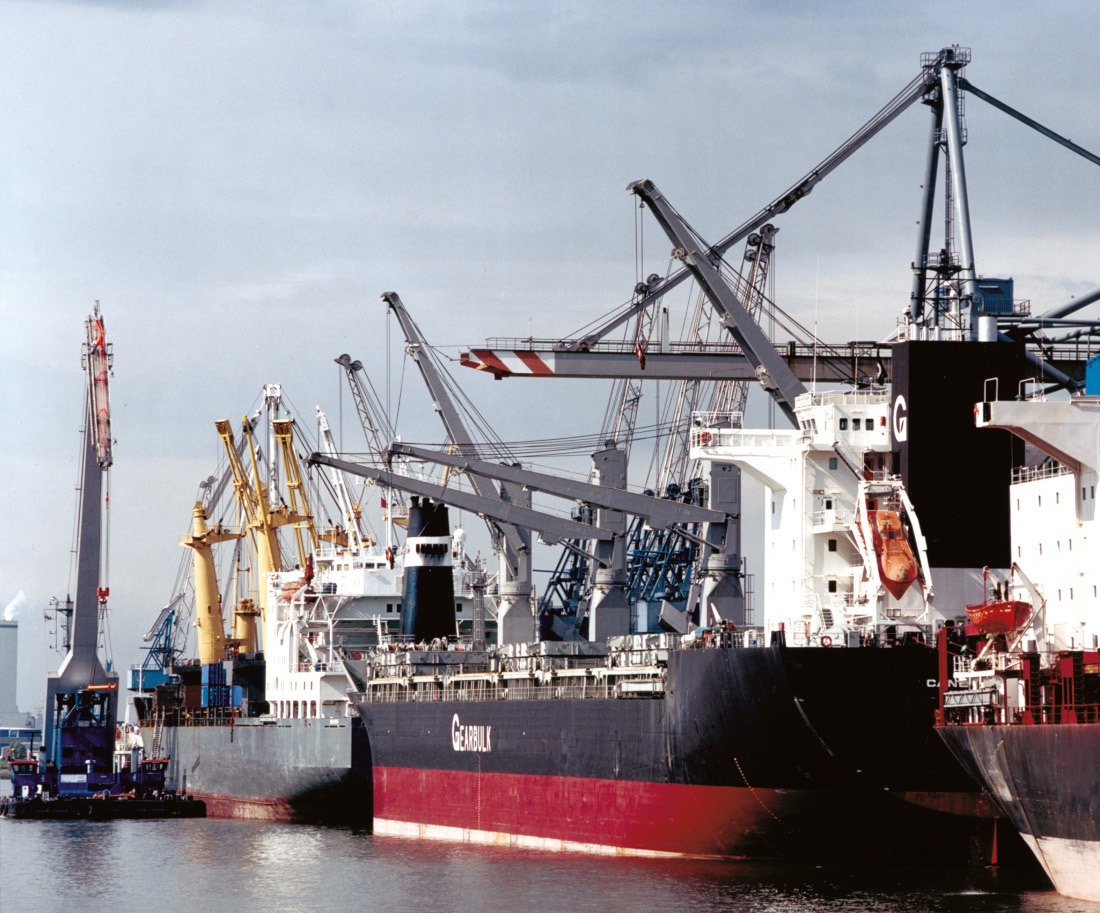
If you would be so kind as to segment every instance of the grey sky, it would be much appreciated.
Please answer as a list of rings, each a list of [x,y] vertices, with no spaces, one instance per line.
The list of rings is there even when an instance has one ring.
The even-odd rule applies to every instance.
[[[918,73],[920,54],[956,42],[973,48],[970,80],[1093,150],[1100,150],[1095,53],[1100,14],[1091,3],[704,3],[0,3],[0,380],[6,417],[0,459],[8,519],[0,542],[0,608],[24,592],[20,706],[40,704],[44,669],[58,658],[39,649],[42,605],[65,592],[83,387],[79,357],[83,318],[100,298],[116,355],[111,584],[115,659],[123,667],[138,659],[137,641],[169,594],[197,482],[217,464],[214,419],[240,417],[267,381],[281,382],[300,411],[338,411],[340,382],[331,359],[345,351],[364,361],[383,384],[386,317],[378,295],[396,289],[433,343],[460,346],[495,336],[564,336],[628,297],[635,281],[634,204],[623,188],[632,180],[650,177],[705,238],[718,238],[804,174]],[[927,116],[918,104],[782,220],[775,266],[779,303],[833,339],[883,337],[908,297]],[[1047,308],[1100,283],[1095,261],[1100,172],[969,97],[967,162],[977,258],[985,274],[1015,276],[1018,295]],[[597,431],[606,392],[577,384],[541,387],[457,373],[505,439]],[[410,381],[401,414],[409,437],[439,436]],[[647,225],[645,271],[664,272],[669,244]]]

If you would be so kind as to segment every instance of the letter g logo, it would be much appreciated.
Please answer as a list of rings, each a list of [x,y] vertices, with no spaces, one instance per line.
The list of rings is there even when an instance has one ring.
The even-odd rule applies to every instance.
[[[903,395],[898,395],[893,405],[892,414],[892,427],[894,438],[899,442],[907,440],[908,421],[907,412],[907,403]]]

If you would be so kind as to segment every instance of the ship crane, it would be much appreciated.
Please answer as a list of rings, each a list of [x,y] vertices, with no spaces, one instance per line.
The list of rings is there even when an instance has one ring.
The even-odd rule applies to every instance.
[[[231,424],[225,419],[215,423],[223,444],[233,477],[234,489],[257,560],[259,586],[259,615],[261,632],[266,630],[267,576],[270,572],[283,570],[277,532],[280,526],[308,522],[308,518],[281,505],[273,509],[269,503],[270,493],[260,477],[260,470],[252,435],[252,425],[246,416],[242,421],[242,428],[252,464],[252,481],[248,476],[235,443]],[[252,653],[263,647],[256,629],[256,617],[247,606],[245,611],[235,612],[233,638],[240,646],[241,652]]]
[[[352,462],[316,452],[307,457],[307,464],[326,466],[403,490],[408,494],[412,494],[475,513],[487,519],[537,532],[544,543],[552,545],[571,539],[587,539],[609,541],[614,534],[597,526],[548,514],[494,497],[486,497],[399,474],[373,466]]]
[[[527,642],[533,638],[531,541],[527,530],[494,516],[490,525],[500,560],[498,579],[498,637],[501,643]],[[446,389],[443,379],[419,330],[396,293],[387,291],[382,297],[395,315],[405,335],[408,353],[417,366],[429,390],[433,403],[455,448],[461,453],[471,456],[477,455],[475,445]],[[471,483],[478,497],[486,501],[510,501],[518,508],[529,509],[530,495],[521,489],[513,490],[502,483],[499,492],[491,482],[472,476]],[[405,485],[393,485],[401,490],[410,491]]]
[[[924,101],[932,110],[909,313],[911,332],[937,333],[936,314],[925,313],[926,302],[935,302],[945,284],[953,287],[958,306],[970,312],[973,335],[977,316],[988,313],[978,292],[962,151],[966,139],[960,111],[960,92],[966,91],[1095,165],[1099,157],[980,89],[960,74],[971,58],[969,48],[949,47],[922,55],[921,72],[863,126],[798,181],[704,253],[717,263],[732,246],[787,210],[916,101]],[[644,292],[620,308],[616,316],[590,331],[556,341],[534,341],[521,346],[490,339],[484,349],[472,348],[463,355],[462,365],[503,377],[590,377],[754,379],[757,367],[744,352],[721,353],[684,351],[684,344],[665,345],[666,351],[647,353],[644,368],[629,346],[617,350],[603,340],[694,274],[687,264],[667,277],[646,283]],[[1100,297],[1100,290],[1036,318],[1014,313],[997,314],[998,323],[1009,327],[993,337],[1001,341],[1027,341],[1025,356],[1037,369],[1040,378],[1072,390],[1081,390],[1085,358],[1075,348],[1059,349],[1050,343],[1065,342],[1066,338],[1044,339],[1043,333],[1059,326],[1062,318]],[[790,342],[775,349],[799,379],[826,382],[859,382],[868,367],[878,367],[878,382],[890,380],[890,342],[823,346],[815,341],[812,346]],[[941,147],[947,150],[949,243],[942,253],[931,253],[931,227]]]
[[[340,537],[342,545],[347,548],[355,555],[362,555],[367,544],[360,529],[361,509],[360,505],[352,500],[344,474],[335,470],[330,475],[331,484],[344,521],[344,532]],[[337,452],[326,414],[317,406],[317,415],[318,431],[326,452],[334,456]]]
[[[651,180],[643,180],[631,184],[629,189],[643,200],[675,246],[674,255],[682,261],[720,314],[720,321],[739,345],[761,384],[773,397],[781,410],[796,427],[794,404],[796,397],[806,392],[806,388],[776,351],[771,341],[760,328],[721,271],[717,262],[718,254],[699,239],[698,235],[668,202]]]
[[[585,559],[610,572],[615,570],[616,544],[621,555],[621,531],[541,512],[494,496],[484,496],[399,475],[376,467],[353,463],[316,453],[309,457],[308,463],[329,466],[402,489],[408,493],[432,499],[438,502],[474,512],[486,520],[509,525],[522,530],[529,536],[531,531],[538,533],[541,541],[549,545],[559,544],[568,549],[582,551],[575,540],[592,540],[595,544],[595,552],[583,552]],[[628,632],[628,617],[612,599],[595,606],[590,611],[589,635],[593,640]],[[484,483],[484,478],[471,473],[471,484]]]
[[[629,514],[657,529],[665,530],[693,543],[704,550],[703,621],[711,617],[740,625],[744,624],[744,607],[738,580],[740,565],[739,497],[730,497],[732,486],[726,483],[737,478],[736,467],[711,463],[708,490],[711,505],[706,507],[629,491],[609,484],[594,484],[560,477],[545,473],[448,454],[408,444],[393,443],[389,452],[433,462],[472,474],[518,485],[528,490],[574,500],[597,512],[596,526],[610,528],[600,511]],[[627,633],[629,617],[617,613],[618,604],[593,597],[589,612],[590,617],[601,615],[614,620],[588,626],[593,640],[606,635],[591,631],[616,627],[611,633]],[[614,566],[620,554],[600,541],[592,558],[599,567]],[[665,621],[678,629],[684,629],[686,620],[665,612]],[[621,544],[625,531],[623,527],[612,542]],[[702,536],[687,527],[702,524]]]
[[[376,459],[381,460],[387,444],[396,438],[396,433],[360,361],[351,359],[349,355],[343,354],[334,360],[344,371],[364,434],[369,453]],[[389,490],[384,493],[387,547],[393,548],[393,527],[407,522],[408,511],[403,492]]]

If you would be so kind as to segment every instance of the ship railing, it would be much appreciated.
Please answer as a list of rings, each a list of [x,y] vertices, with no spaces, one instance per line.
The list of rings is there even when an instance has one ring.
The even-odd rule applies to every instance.
[[[163,727],[184,726],[226,726],[240,716],[240,708],[229,706],[219,707],[173,708],[164,710]]]
[[[743,425],[743,411],[722,411],[710,410],[708,411],[695,411],[691,413],[692,428],[721,429],[741,429]]]
[[[847,392],[804,393],[796,396],[796,406],[809,405],[875,405],[889,402],[889,396],[885,388],[879,387],[869,391]]]
[[[997,689],[947,692],[956,706],[946,706],[947,720],[953,723],[972,725],[1002,724],[1007,725],[1067,725],[1100,723],[1100,704],[1094,703],[1061,704],[1049,703],[1027,707],[1017,705],[1003,706]]]
[[[1012,483],[1021,483],[1057,477],[1073,473],[1071,469],[1064,464],[1051,460],[1038,465],[1016,467],[1012,470]]]
[[[853,518],[853,512],[849,508],[837,506],[833,508],[824,508],[813,511],[812,524],[815,529],[819,528],[832,529],[839,527],[845,528],[851,525]]]
[[[709,428],[696,425],[693,420],[690,436],[690,447],[737,447],[759,449],[768,449],[776,447],[792,447],[802,445],[808,438],[808,432],[800,430],[767,429],[755,430],[747,430],[736,428]]]
[[[317,661],[319,662],[298,662],[297,672],[320,672],[339,671],[341,664],[337,662]]]
[[[663,696],[665,689],[665,672],[663,668],[653,667],[605,667],[568,670],[460,673],[447,676],[410,676],[370,680],[366,691],[359,695],[361,700],[372,703],[440,701],[543,700],[654,697]]]

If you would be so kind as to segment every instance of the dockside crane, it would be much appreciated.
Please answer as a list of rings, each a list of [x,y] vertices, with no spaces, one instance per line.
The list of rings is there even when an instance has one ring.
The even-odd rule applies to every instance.
[[[1059,388],[1082,389],[1085,361],[1095,353],[1086,340],[1100,335],[1098,322],[1066,320],[1072,312],[1098,299],[1100,289],[1037,317],[1012,309],[1000,310],[983,299],[976,272],[962,149],[966,140],[960,93],[967,92],[1093,164],[1100,165],[1099,157],[974,85],[961,74],[972,58],[969,48],[952,46],[921,55],[921,72],[847,140],[789,188],[716,243],[696,251],[716,265],[735,244],[785,212],[914,103],[922,101],[931,112],[907,332],[911,338],[939,339],[941,333],[965,332],[975,339],[980,317],[995,317],[997,326],[990,340],[1027,342],[1025,356],[1036,369],[1038,378]],[[643,366],[630,345],[617,346],[606,341],[610,334],[656,304],[674,288],[696,275],[686,264],[666,277],[646,284],[645,292],[620,307],[614,317],[569,338],[551,341],[487,340],[486,347],[463,352],[462,365],[503,377],[591,377],[755,379],[760,365],[739,348],[731,353],[690,351],[690,345],[672,343],[648,353]],[[880,383],[890,380],[892,339],[881,343],[851,342],[841,345],[801,340],[772,346],[800,381],[859,383],[872,375]],[[948,223],[944,249],[932,250],[931,231],[940,158],[946,160],[945,216]]]
[[[104,320],[97,301],[93,313],[85,320],[85,339],[82,362],[87,379],[83,436],[83,460],[78,515],[77,571],[75,600],[68,625],[68,651],[56,675],[48,676],[43,737],[43,748],[47,761],[63,773],[91,776],[92,768],[110,767],[113,754],[118,693],[118,674],[102,664],[98,652],[99,627],[109,594],[105,571],[106,533],[109,474],[113,461],[109,383],[108,377],[113,361],[112,345],[106,341]]]

